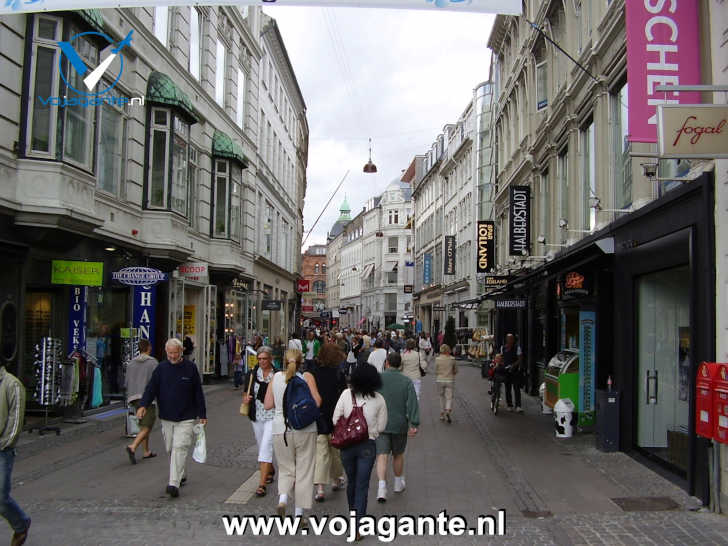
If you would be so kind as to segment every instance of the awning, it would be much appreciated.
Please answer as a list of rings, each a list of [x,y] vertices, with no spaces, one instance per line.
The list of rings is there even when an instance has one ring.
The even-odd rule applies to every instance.
[[[239,162],[243,169],[248,168],[249,164],[247,159],[244,154],[241,147],[233,141],[231,137],[225,133],[217,129],[216,128],[213,135],[212,148],[212,153],[213,157],[216,157],[235,160]]]
[[[374,269],[374,264],[367,264],[364,268],[364,269],[361,275],[361,278],[364,279],[368,278],[372,273]]]
[[[103,28],[104,20],[100,10],[98,9],[84,9],[76,12],[81,18],[95,30],[99,32],[103,32]]]
[[[174,82],[171,77],[163,73],[154,70],[150,75],[147,83],[146,100],[155,104],[160,104],[176,108],[180,114],[184,116],[188,122],[195,123],[199,121],[197,114],[189,98]]]
[[[473,310],[478,308],[483,298],[481,297],[465,300],[451,304],[455,308],[469,310]]]
[[[398,265],[398,261],[386,261],[383,268],[384,272],[390,272],[394,271],[397,267]]]

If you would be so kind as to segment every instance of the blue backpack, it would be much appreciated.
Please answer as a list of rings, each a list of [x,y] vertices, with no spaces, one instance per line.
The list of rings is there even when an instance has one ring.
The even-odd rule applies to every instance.
[[[319,415],[320,411],[313,398],[307,383],[304,379],[297,375],[288,382],[285,390],[283,400],[283,412],[285,425],[295,430],[299,430],[304,428],[315,422]]]

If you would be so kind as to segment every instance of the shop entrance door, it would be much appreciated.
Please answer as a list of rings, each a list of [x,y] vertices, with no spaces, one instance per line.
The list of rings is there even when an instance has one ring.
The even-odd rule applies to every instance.
[[[216,335],[216,285],[203,285],[180,279],[171,279],[169,294],[169,329],[171,334],[181,340],[188,336],[193,340],[194,349],[190,358],[196,362],[202,374],[211,374],[215,373]]]
[[[637,354],[638,362],[636,387],[638,391],[637,434],[637,446],[685,473],[688,469],[689,375],[691,366],[689,357],[690,331],[690,272],[687,266],[641,276],[637,279],[636,292],[638,308]]]

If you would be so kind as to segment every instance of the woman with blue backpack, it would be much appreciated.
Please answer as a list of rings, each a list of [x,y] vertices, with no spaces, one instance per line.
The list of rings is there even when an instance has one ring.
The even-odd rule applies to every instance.
[[[273,421],[273,446],[278,464],[278,480],[279,500],[277,512],[280,517],[284,517],[291,496],[294,495],[295,517],[303,517],[303,509],[311,509],[312,503],[317,430],[316,421],[320,412],[321,399],[314,376],[308,372],[303,372],[303,353],[295,349],[288,349],[284,357],[284,370],[276,373],[272,381],[272,387],[267,390],[264,405],[265,409],[275,409]]]

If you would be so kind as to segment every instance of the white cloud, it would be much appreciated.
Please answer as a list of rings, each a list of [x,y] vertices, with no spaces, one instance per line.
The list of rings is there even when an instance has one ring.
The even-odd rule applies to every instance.
[[[309,237],[306,245],[324,243],[327,232],[340,215],[338,209],[345,195],[352,209],[352,217],[358,213],[368,198],[378,194],[409,165],[414,156],[426,152],[445,124],[455,122],[471,100],[474,87],[488,77],[490,58],[486,45],[493,20],[493,15],[463,13],[343,8],[310,8],[273,6],[264,10],[277,21],[306,103],[310,133],[308,183],[304,212],[305,231],[309,230],[344,174],[349,170],[348,177]],[[365,175],[361,170],[368,158],[368,137],[372,139],[372,157],[379,170],[375,175]]]

